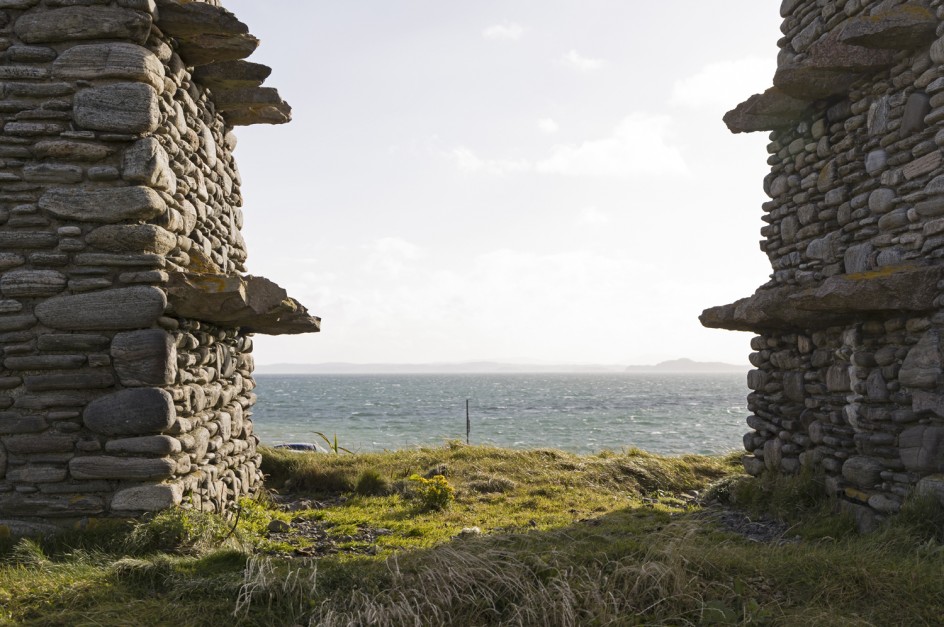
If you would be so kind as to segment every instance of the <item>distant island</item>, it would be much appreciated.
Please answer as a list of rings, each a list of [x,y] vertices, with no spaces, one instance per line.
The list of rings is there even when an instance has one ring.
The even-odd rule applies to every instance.
[[[502,374],[525,373],[641,373],[665,374],[726,373],[746,372],[750,367],[717,362],[700,362],[683,358],[652,365],[631,365],[531,364],[520,364],[484,361],[479,362],[404,364],[368,363],[364,364],[340,362],[313,364],[302,364],[286,363],[257,365],[255,372],[261,375],[288,374]]]
[[[655,365],[633,365],[625,368],[625,372],[636,373],[736,373],[745,372],[751,368],[747,365],[737,365],[718,362],[699,362],[685,358],[665,361]]]

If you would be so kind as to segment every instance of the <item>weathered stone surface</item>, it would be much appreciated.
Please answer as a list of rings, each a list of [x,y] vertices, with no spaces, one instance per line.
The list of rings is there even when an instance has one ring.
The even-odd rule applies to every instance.
[[[848,368],[842,365],[833,365],[827,370],[826,383],[828,392],[849,392],[851,388],[851,380]]]
[[[16,356],[6,357],[3,361],[4,368],[11,370],[34,370],[67,369],[76,368],[84,365],[87,359],[85,355],[32,355],[28,356]]]
[[[176,416],[172,398],[166,391],[154,388],[141,388],[125,390],[97,399],[88,405],[84,413],[84,423],[87,428],[103,435],[122,435],[133,436],[158,434],[170,428]]]
[[[110,371],[80,372],[65,374],[33,375],[24,377],[24,385],[29,392],[38,392],[62,390],[97,390],[110,388],[115,384],[115,380]]]
[[[117,492],[111,502],[111,510],[116,511],[147,512],[155,512],[179,505],[182,501],[183,491],[182,487],[176,483],[127,488]]]
[[[149,85],[141,83],[114,83],[82,90],[75,95],[73,114],[76,124],[82,128],[115,133],[151,133],[159,126],[160,114],[157,91]]]
[[[158,193],[147,187],[130,187],[108,188],[97,189],[55,188],[49,190],[40,198],[39,206],[53,216],[63,219],[85,222],[107,223],[128,220],[148,220],[161,215],[166,211],[166,204]]]
[[[73,451],[75,440],[72,436],[43,433],[26,435],[15,435],[4,437],[2,442],[8,453],[17,455],[47,453],[67,453]]]
[[[925,311],[933,308],[937,283],[944,275],[942,267],[925,267],[909,265],[899,265],[857,274],[838,275],[829,278],[818,288],[791,295],[788,300],[797,308],[808,311],[847,313],[892,311]]]
[[[180,453],[182,448],[179,440],[168,435],[155,435],[106,441],[105,451],[109,453],[124,454],[168,456]]]
[[[5,448],[2,442],[0,442],[0,480],[4,479],[6,474],[7,467],[8,461],[8,456]]]
[[[921,425],[905,430],[899,437],[899,448],[901,461],[908,471],[920,473],[931,473],[944,472],[944,426]]]
[[[164,458],[134,458],[103,456],[75,457],[69,464],[69,472],[74,479],[85,480],[93,479],[144,480],[161,480],[173,476],[177,464],[172,460]]]
[[[925,118],[931,110],[930,100],[926,93],[916,92],[909,96],[905,106],[900,125],[899,130],[900,135],[905,136],[923,129],[926,127]]]
[[[36,316],[45,325],[54,329],[80,331],[127,330],[151,327],[163,313],[166,303],[164,293],[159,289],[147,286],[136,286],[53,298],[36,306]]]
[[[282,124],[290,122],[292,118],[292,109],[286,102],[275,105],[255,106],[239,109],[233,109],[223,113],[224,119],[229,126],[246,126],[258,124]]]
[[[165,32],[177,37],[198,37],[204,35],[237,35],[249,33],[248,26],[239,20],[234,14],[222,7],[210,3],[190,2],[179,0],[158,0],[157,4],[159,8],[159,27]]]
[[[944,373],[944,355],[942,355],[942,339],[940,330],[935,328],[927,330],[919,341],[908,353],[899,372],[899,382],[905,386],[919,388],[933,388],[937,386]]]
[[[40,231],[8,231],[6,232],[0,232],[0,249],[12,248],[15,249],[30,249],[51,248],[58,244],[59,239],[55,233]],[[10,256],[3,259],[3,266],[10,267],[21,264],[22,257],[14,257]]]
[[[177,245],[177,237],[163,228],[152,224],[132,224],[130,225],[108,225],[100,227],[90,232],[85,239],[88,244],[100,249],[119,254],[128,253],[165,255],[173,250]]]
[[[273,335],[317,332],[320,328],[320,319],[309,315],[306,309],[293,299],[289,298],[284,290],[270,281],[261,277],[249,277],[173,273],[167,289],[169,302],[178,316],[211,322],[216,324],[239,327],[246,331]]]
[[[774,85],[790,96],[801,100],[812,101],[846,93],[853,83],[866,74],[889,68],[894,62],[894,53],[890,51],[873,49],[845,44],[839,41],[838,33],[831,33],[811,46],[806,60],[798,63],[788,63],[780,66],[774,76]]]
[[[151,28],[152,17],[145,13],[120,8],[75,6],[24,14],[13,24],[18,37],[28,43],[62,42],[67,41],[101,39],[121,39],[143,44],[146,40]]]
[[[944,474],[934,474],[920,479],[916,485],[915,494],[920,497],[929,497],[934,498],[944,506]]]
[[[64,481],[67,477],[68,473],[66,467],[41,464],[29,464],[8,472],[7,479],[11,481],[34,483],[38,484],[43,483],[56,483]]]
[[[111,347],[111,354],[115,370],[122,385],[128,387],[153,386],[165,386],[174,383],[177,373],[177,352],[173,338],[164,330],[155,329],[120,333],[114,337]]]
[[[884,48],[896,50],[916,48],[928,45],[935,39],[937,21],[932,11],[925,7],[915,4],[904,4],[879,13],[857,16],[846,21],[840,33],[840,42],[872,48]]]
[[[98,496],[78,495],[57,495],[12,493],[0,498],[0,516],[54,518],[75,518],[102,514],[105,510],[102,498]]]
[[[861,488],[870,488],[881,482],[881,473],[886,467],[880,462],[873,458],[861,456],[848,458],[842,467],[842,474],[845,479],[851,483]]]
[[[108,347],[110,340],[108,337],[100,335],[78,334],[45,334],[39,336],[37,341],[39,349],[45,351],[91,351],[100,350]]]
[[[67,159],[85,162],[99,161],[115,151],[111,147],[103,144],[71,140],[55,139],[37,142],[32,148],[33,154],[39,158]]]
[[[724,116],[724,121],[731,132],[736,133],[774,130],[788,127],[796,124],[797,120],[801,119],[809,108],[809,102],[791,97],[776,87],[772,87],[763,93],[752,96]]]
[[[212,89],[227,88],[260,87],[271,73],[271,68],[262,64],[238,60],[209,64],[196,68],[193,73],[194,80]]]
[[[122,176],[125,180],[132,183],[144,185],[174,194],[177,187],[176,177],[170,167],[169,158],[165,150],[155,138],[149,137],[138,141],[124,153]]]
[[[49,270],[14,270],[3,273],[0,279],[0,290],[4,297],[10,298],[51,296],[59,293],[65,289],[67,282],[67,277],[60,272]]]
[[[131,43],[114,42],[110,43],[79,45],[68,49],[58,56],[52,67],[53,76],[67,80],[86,80],[107,78],[142,82],[151,85],[160,93],[164,88],[165,73],[163,65],[154,53],[144,47]]]

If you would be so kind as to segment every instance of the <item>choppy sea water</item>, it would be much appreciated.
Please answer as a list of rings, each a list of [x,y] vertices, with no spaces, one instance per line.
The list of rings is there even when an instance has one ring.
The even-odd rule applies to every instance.
[[[661,375],[627,374],[454,374],[446,375],[256,375],[258,402],[253,411],[254,430],[265,445],[314,441],[324,444],[315,431],[337,436],[339,445],[356,452],[409,448],[424,445],[441,445],[448,440],[466,438],[466,398],[470,401],[471,443],[517,448],[555,448],[582,453],[636,447],[659,454],[722,453],[740,448],[745,426],[747,389],[744,374],[683,374]]]

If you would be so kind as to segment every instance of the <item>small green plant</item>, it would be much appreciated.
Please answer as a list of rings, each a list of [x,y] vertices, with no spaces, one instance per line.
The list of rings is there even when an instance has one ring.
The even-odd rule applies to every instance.
[[[369,468],[361,472],[355,485],[354,492],[359,495],[366,496],[384,496],[390,493],[391,487],[386,478],[377,469]]]
[[[336,434],[333,435],[333,439],[329,439],[324,433],[320,432],[313,432],[322,438],[327,444],[330,449],[334,454],[338,455],[341,451],[345,452],[349,454],[353,454],[351,451],[343,447],[340,447],[338,443],[338,439]]]
[[[430,510],[441,510],[447,508],[451,502],[455,500],[455,491],[446,478],[442,475],[435,475],[428,479],[417,474],[413,474],[408,479],[417,485],[416,496],[424,508]]]

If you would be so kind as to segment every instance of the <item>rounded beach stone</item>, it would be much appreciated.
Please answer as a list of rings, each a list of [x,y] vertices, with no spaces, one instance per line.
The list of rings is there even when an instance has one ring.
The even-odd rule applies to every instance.
[[[857,456],[849,459],[842,465],[842,475],[848,481],[861,488],[870,488],[881,482],[881,472],[885,470],[884,465],[877,460],[869,457]]]
[[[12,298],[21,297],[32,297],[51,296],[59,293],[65,289],[67,282],[67,277],[60,272],[49,270],[14,270],[3,273],[0,279],[0,290],[4,297]]]
[[[46,326],[60,330],[83,331],[125,330],[150,327],[162,315],[166,304],[166,298],[162,290],[149,286],[136,286],[127,288],[107,290],[74,295],[56,297],[39,304],[36,308],[36,317]]]
[[[882,214],[886,213],[892,209],[896,198],[896,194],[894,190],[887,188],[881,188],[873,191],[869,198],[869,208],[873,213]]]
[[[173,384],[177,373],[177,352],[173,338],[163,329],[149,329],[147,330],[119,333],[114,337],[111,347],[111,355],[116,372],[122,384],[127,387],[146,386],[163,386]]]
[[[92,431],[104,435],[145,435],[158,434],[170,428],[174,422],[176,415],[172,398],[168,392],[154,388],[141,388],[124,390],[92,401],[85,409],[83,417],[85,426]]]
[[[173,476],[176,469],[176,463],[172,460],[165,458],[134,458],[99,456],[73,458],[69,464],[69,471],[73,479],[85,480],[90,479],[146,480],[163,479]]]

